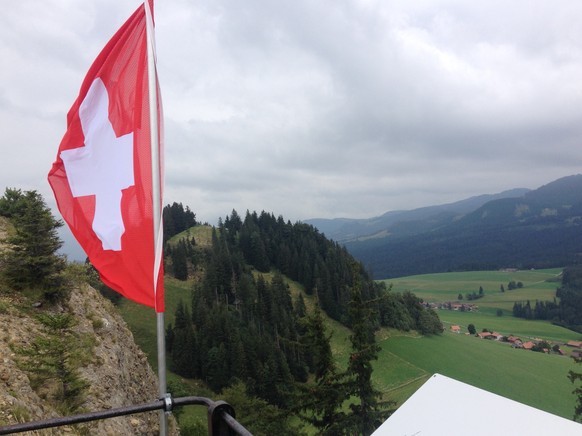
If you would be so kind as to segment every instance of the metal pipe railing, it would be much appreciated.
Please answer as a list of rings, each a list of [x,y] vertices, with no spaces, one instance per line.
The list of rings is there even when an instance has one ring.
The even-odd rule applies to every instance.
[[[208,409],[208,436],[228,436],[232,435],[253,436],[250,432],[235,419],[234,408],[224,401],[216,401],[203,397],[182,397],[173,399],[168,395],[167,397],[149,403],[134,405],[94,412],[17,424],[0,427],[0,435],[10,434],[76,424],[145,412],[157,410],[163,410],[169,413],[176,407],[181,407],[187,405],[205,405]]]

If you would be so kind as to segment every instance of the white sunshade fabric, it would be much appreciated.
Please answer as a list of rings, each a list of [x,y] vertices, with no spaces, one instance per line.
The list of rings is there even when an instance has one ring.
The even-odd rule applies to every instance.
[[[435,374],[424,384],[375,431],[372,436],[494,436],[513,435],[542,436],[554,435],[567,436],[582,436],[582,424],[543,411],[469,385],[439,374]]]

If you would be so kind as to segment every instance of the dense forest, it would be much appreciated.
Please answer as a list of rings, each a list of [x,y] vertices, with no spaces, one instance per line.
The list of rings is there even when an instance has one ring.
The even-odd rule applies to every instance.
[[[513,308],[513,316],[529,319],[549,320],[554,323],[582,333],[582,265],[576,265],[565,268],[563,273],[561,286],[556,289],[556,297],[551,301],[536,301],[533,305],[530,301],[524,302],[515,302]]]
[[[191,300],[180,304],[175,314],[175,321],[166,331],[172,371],[185,377],[201,379],[217,392],[242,382],[248,393],[278,407],[301,415],[328,434],[343,434],[338,425],[359,429],[379,424],[383,409],[377,403],[378,394],[370,384],[365,393],[360,391],[371,378],[371,363],[378,355],[373,332],[382,325],[403,330],[415,329],[425,334],[442,333],[443,327],[435,312],[424,307],[421,300],[410,293],[393,293],[382,284],[374,282],[365,270],[343,247],[327,239],[310,225],[287,222],[268,213],[247,212],[243,219],[235,210],[212,229],[211,245],[204,247],[186,232],[177,242],[174,238],[166,247],[167,271],[184,280],[194,271],[204,271],[195,283]],[[347,372],[340,373],[333,364],[328,336],[321,320],[321,311],[352,328],[352,351]],[[286,278],[301,283],[307,295],[315,296],[317,309],[309,313],[302,293],[292,297]],[[362,403],[353,405],[351,415],[340,411],[343,402],[356,395]],[[164,213],[180,213],[184,208],[168,206]],[[314,403],[312,399],[319,396],[322,402]],[[310,386],[306,393],[299,386]]]
[[[570,264],[578,258],[577,252],[582,243],[582,232],[577,222],[568,226],[561,226],[549,224],[526,226],[521,225],[490,227],[478,229],[462,229],[455,226],[426,234],[399,239],[394,239],[388,242],[380,239],[346,244],[349,251],[371,269],[375,278],[387,278],[441,272],[460,271],[493,270],[510,267],[521,269],[537,269],[550,268]]]

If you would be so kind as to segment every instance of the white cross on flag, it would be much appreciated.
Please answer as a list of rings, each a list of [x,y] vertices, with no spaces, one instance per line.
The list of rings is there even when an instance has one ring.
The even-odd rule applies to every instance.
[[[153,1],[139,7],[110,40],[89,69],[77,98],[67,115],[67,130],[60,144],[56,159],[48,175],[60,212],[105,284],[136,302],[155,308],[156,312],[164,312],[161,234],[161,175],[158,183],[160,195],[154,200],[152,164],[163,159],[152,159],[151,132],[162,132],[150,125],[150,97],[148,87],[148,61],[147,38],[153,38],[146,29],[153,29],[150,12]],[[161,127],[161,107],[156,77],[156,102],[155,115]],[[158,234],[154,235],[154,210],[160,210]],[[158,134],[157,145],[161,144],[161,135]],[[161,164],[158,173],[162,172]]]

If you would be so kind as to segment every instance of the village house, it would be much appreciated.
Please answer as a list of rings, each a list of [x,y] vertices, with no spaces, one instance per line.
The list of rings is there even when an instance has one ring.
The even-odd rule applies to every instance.
[[[523,344],[521,340],[520,339],[516,339],[511,345],[512,348],[522,348],[523,346]]]
[[[575,348],[582,348],[582,341],[577,341],[571,340],[566,343],[567,346]]]
[[[453,325],[450,327],[451,331],[451,332],[459,334],[461,330],[461,327],[458,325]]]

